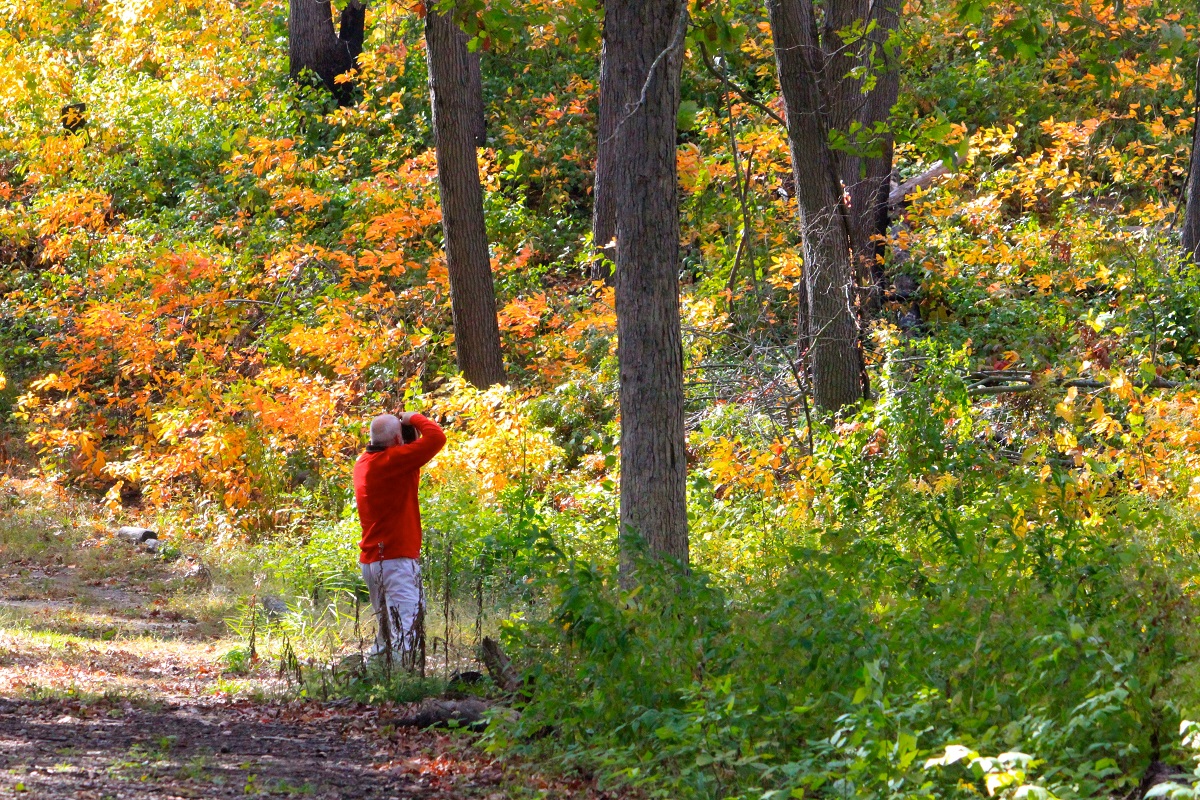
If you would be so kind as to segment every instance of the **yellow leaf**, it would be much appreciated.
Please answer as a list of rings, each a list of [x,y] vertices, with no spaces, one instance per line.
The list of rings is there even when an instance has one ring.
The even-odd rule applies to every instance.
[[[954,475],[947,474],[941,476],[934,481],[934,489],[936,494],[942,494],[947,490],[954,487],[958,483],[958,479]]]
[[[1019,510],[1012,521],[1012,528],[1013,534],[1019,538],[1024,539],[1030,527],[1025,518],[1024,510]]]
[[[1118,373],[1111,385],[1112,390],[1117,397],[1123,400],[1130,400],[1133,396],[1133,388],[1131,384],[1125,377],[1123,373]]]

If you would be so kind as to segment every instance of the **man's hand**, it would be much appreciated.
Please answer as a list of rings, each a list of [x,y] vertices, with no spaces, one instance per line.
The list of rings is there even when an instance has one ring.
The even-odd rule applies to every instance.
[[[398,418],[402,424],[407,425],[411,425],[411,419],[417,412],[406,411],[399,414]]]

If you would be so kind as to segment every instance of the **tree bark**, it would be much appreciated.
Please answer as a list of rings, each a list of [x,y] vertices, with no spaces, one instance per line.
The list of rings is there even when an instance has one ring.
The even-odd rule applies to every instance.
[[[862,98],[863,79],[854,76],[853,71],[862,65],[864,43],[862,39],[845,44],[838,33],[846,31],[857,21],[865,21],[870,10],[869,0],[831,0],[826,5],[825,23],[821,41],[824,60],[822,72],[828,97],[828,124],[831,129],[848,133],[852,122],[858,119]],[[849,171],[852,159],[845,153],[840,153],[843,179]]]
[[[483,196],[479,178],[476,145],[478,101],[473,99],[470,57],[464,35],[450,16],[437,12],[431,3],[426,14],[425,28],[436,155],[446,257],[450,283],[457,363],[467,380],[481,389],[505,381],[499,334],[495,294],[483,208]]]
[[[614,201],[615,157],[617,150],[616,126],[623,110],[637,99],[640,86],[612,79],[610,61],[609,26],[604,27],[600,67],[597,148],[593,193],[593,245],[606,260],[597,260],[593,267],[591,279],[612,281],[610,264],[615,258],[615,250],[610,246],[616,234],[616,205]]]
[[[850,228],[851,247],[858,261],[859,271],[867,287],[867,309],[874,313],[881,306],[884,281],[882,266],[879,261],[882,251],[881,237],[886,234],[889,226],[889,208],[888,199],[893,161],[894,136],[888,124],[898,98],[900,73],[899,54],[892,46],[891,36],[899,28],[901,0],[875,0],[872,5],[874,28],[868,36],[863,58],[867,65],[873,59],[882,66],[874,86],[862,99],[862,106],[858,116],[865,138],[864,144],[879,152],[858,160],[851,182],[847,184],[850,197]]]
[[[615,281],[621,421],[620,527],[623,582],[629,583],[636,540],[640,539],[652,555],[671,558],[686,566],[688,559],[685,438],[683,404],[683,362],[679,291],[679,227],[676,162],[676,124],[687,13],[683,0],[607,0],[605,10],[605,63],[601,88],[602,114],[615,114],[599,126],[620,142],[611,150],[613,198],[615,202]]]
[[[803,244],[804,275],[808,298],[807,331],[800,331],[800,337],[809,341],[809,364],[816,406],[833,412],[862,398],[862,367],[854,302],[855,290],[837,161],[829,144],[825,104],[820,79],[821,52],[813,37],[814,25],[810,0],[767,0],[781,89],[787,114],[789,144]]]
[[[365,26],[366,4],[358,0],[349,0],[341,12],[339,28],[339,38],[343,43],[350,56],[352,66],[356,66],[358,57],[362,52],[365,36]]]
[[[342,106],[350,102],[352,91],[349,84],[337,84],[335,78],[355,67],[362,48],[365,31],[365,4],[358,0],[351,0],[340,15],[341,35],[334,28],[331,3],[327,0],[289,0],[289,73],[293,80],[298,79],[305,69],[312,70]]]
[[[1194,114],[1194,125],[1192,147],[1190,158],[1189,174],[1186,185],[1186,201],[1181,239],[1182,246],[1189,259],[1194,263],[1200,264],[1200,197],[1200,56],[1197,60],[1195,91],[1197,96]]]
[[[485,106],[482,85],[481,55],[478,51],[473,52],[468,49],[469,88],[470,92],[472,135],[476,147],[485,147],[487,140],[487,130]],[[463,32],[464,44],[470,37]]]

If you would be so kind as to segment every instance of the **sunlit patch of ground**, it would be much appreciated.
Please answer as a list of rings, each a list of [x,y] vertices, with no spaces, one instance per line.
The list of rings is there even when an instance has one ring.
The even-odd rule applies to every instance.
[[[182,558],[170,563],[112,539],[107,526],[95,523],[98,512],[35,480],[19,482],[0,476],[0,797],[76,800],[272,796],[341,799],[428,798],[437,800],[565,797],[614,798],[577,779],[544,777],[527,765],[501,762],[484,755],[465,734],[397,728],[396,722],[412,713],[412,707],[393,703],[364,705],[344,700],[321,702],[290,699],[276,656],[251,663],[245,643],[227,630],[223,620],[236,611],[237,590],[212,579],[194,580],[195,565]]]
[[[205,695],[272,688],[273,681],[260,677],[253,681],[224,677],[222,657],[235,643],[224,641],[197,642],[183,639],[119,633],[113,619],[96,615],[65,612],[66,619],[50,626],[57,629],[78,623],[115,634],[106,641],[106,634],[96,637],[39,629],[36,614],[28,626],[10,627],[0,614],[0,695],[23,696],[44,692],[101,695],[114,693],[156,697],[177,702]]]

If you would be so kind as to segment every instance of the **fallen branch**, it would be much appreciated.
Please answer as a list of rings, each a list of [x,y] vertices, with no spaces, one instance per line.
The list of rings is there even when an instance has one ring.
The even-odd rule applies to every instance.
[[[940,159],[932,165],[929,169],[915,176],[900,184],[889,193],[888,202],[890,207],[897,207],[903,204],[908,196],[918,190],[927,189],[938,178],[951,173],[949,168]]]
[[[997,395],[1009,393],[1020,393],[1030,391],[1036,388],[1031,384],[1010,384],[1012,385],[986,386],[969,388],[968,393],[971,396],[982,396]]]
[[[1103,382],[1087,379],[1072,379],[1061,382],[1061,386],[1091,389],[1109,388],[1109,384]],[[1177,389],[1184,385],[1184,383],[1156,377],[1147,384],[1145,384],[1148,388],[1161,389]]]
[[[1021,393],[1031,391],[1038,386],[1031,372],[1013,370],[976,371],[967,376],[968,384],[967,388],[969,396],[992,396],[1011,393]],[[1059,377],[1050,379],[1046,384],[1057,387],[1096,390],[1112,388],[1110,383],[1092,379]],[[1144,386],[1154,389],[1178,389],[1185,383],[1156,377]]]

